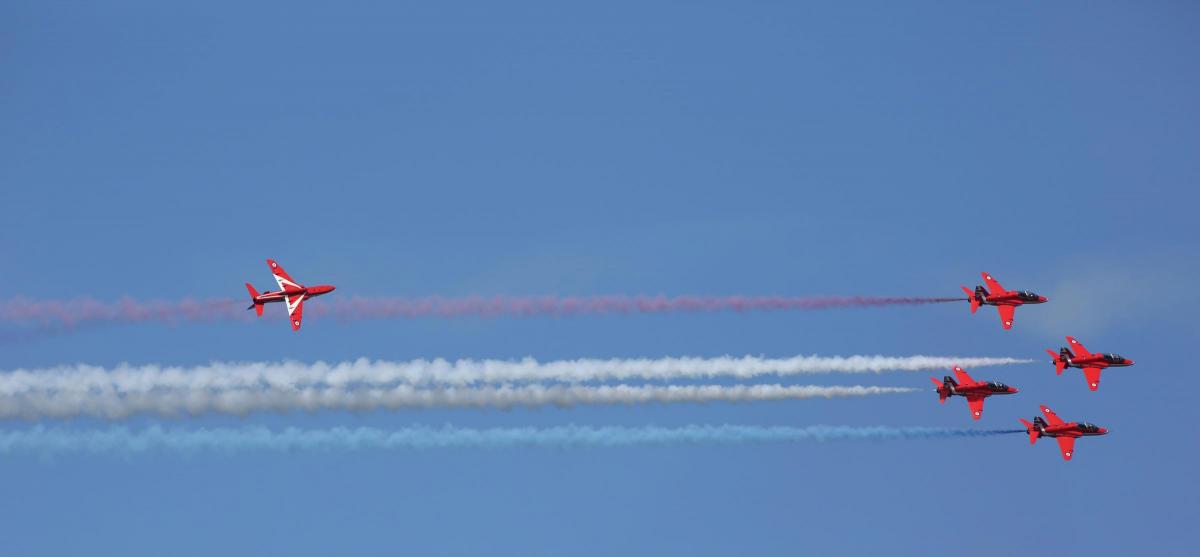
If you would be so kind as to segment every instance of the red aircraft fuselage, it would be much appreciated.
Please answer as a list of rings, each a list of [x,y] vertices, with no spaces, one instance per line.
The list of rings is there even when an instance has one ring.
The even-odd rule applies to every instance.
[[[1025,426],[1030,438],[1030,443],[1035,444],[1038,439],[1044,437],[1055,438],[1059,446],[1064,459],[1069,461],[1072,457],[1075,440],[1081,437],[1105,435],[1110,432],[1106,428],[1086,422],[1066,422],[1061,419],[1047,406],[1041,405],[1041,409],[1045,419],[1041,416],[1035,416],[1032,423],[1021,419],[1020,422]]]
[[[945,376],[941,382],[931,376],[931,380],[937,386],[936,391],[939,396],[939,401],[944,404],[947,398],[954,396],[962,396],[966,398],[973,419],[977,420],[981,418],[985,398],[995,395],[1015,394],[1019,391],[1015,388],[995,381],[977,381],[972,378],[961,368],[956,366],[953,370],[958,380],[950,376]]]
[[[268,259],[267,262],[280,288],[278,291],[265,291],[261,294],[249,283],[244,284],[250,295],[252,304],[247,309],[253,308],[260,317],[263,313],[263,306],[268,303],[282,302],[286,304],[287,310],[293,330],[299,330],[303,317],[303,304],[307,299],[323,295],[335,290],[334,286],[328,285],[305,286],[292,279],[276,261]]]
[[[308,299],[331,292],[337,288],[332,285],[316,285],[314,286],[306,286],[294,292],[278,291],[265,291],[252,298],[253,305],[246,309],[250,309],[257,305],[278,302],[284,302],[290,296],[299,293],[304,293]]]
[[[1090,390],[1094,391],[1098,389],[1101,371],[1110,367],[1126,367],[1134,365],[1134,361],[1114,353],[1107,354],[1090,352],[1075,337],[1067,336],[1066,339],[1071,347],[1062,347],[1057,355],[1051,350],[1047,349],[1047,353],[1054,358],[1050,361],[1055,365],[1056,373],[1060,375],[1066,368],[1078,368],[1083,370],[1086,379]]]
[[[971,313],[975,313],[981,305],[990,305],[998,308],[1004,330],[1012,329],[1016,307],[1028,304],[1040,304],[1048,301],[1047,297],[1038,295],[1030,291],[1010,291],[1006,289],[988,273],[984,272],[980,273],[988,287],[978,285],[973,291],[962,285],[962,289],[967,295],[967,300],[970,304]]]

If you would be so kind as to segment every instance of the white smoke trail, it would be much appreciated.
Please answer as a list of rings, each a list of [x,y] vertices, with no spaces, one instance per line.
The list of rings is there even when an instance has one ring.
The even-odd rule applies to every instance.
[[[1031,362],[1015,358],[910,356],[906,357],[868,356],[833,357],[805,356],[778,359],[750,356],[725,358],[585,359],[542,362],[529,358],[517,361],[489,360],[415,360],[407,362],[371,361],[364,358],[353,362],[304,364],[296,362],[263,363],[216,363],[196,367],[138,366],[122,365],[112,369],[82,365],[6,372],[0,373],[0,397],[45,391],[89,393],[96,392],[136,393],[164,389],[194,390],[263,388],[293,390],[311,387],[383,386],[396,384],[461,386],[531,382],[579,383],[592,381],[702,379],[726,376],[744,380],[762,376],[785,376],[803,374],[946,370],[955,365],[971,368]]]
[[[404,384],[387,388],[264,388],[216,390],[196,389],[146,390],[121,393],[114,391],[42,391],[0,396],[0,418],[60,418],[86,416],[118,419],[141,413],[152,413],[167,416],[213,412],[243,415],[253,412],[273,412],[332,410],[365,411],[383,409],[454,407],[572,406],[582,404],[618,404],[730,402],[847,397],[914,392],[918,389],[869,386],[701,385],[604,385],[600,386],[550,385],[498,386],[471,388],[447,387],[426,389]]]
[[[391,430],[371,428],[287,429],[275,431],[262,427],[204,429],[165,429],[156,425],[137,432],[121,427],[98,430],[72,430],[39,426],[24,430],[0,431],[0,455],[109,454],[139,454],[155,452],[296,452],[457,449],[493,449],[535,447],[564,448],[590,448],[695,444],[726,444],[853,440],[894,440],[986,437],[1011,433],[1023,433],[1023,430],[978,430],[917,427],[856,427],[834,426],[783,427],[724,425],[692,425],[674,428],[656,427],[592,427],[571,425],[543,428],[506,428],[474,429],[450,427],[433,428],[420,426]]]

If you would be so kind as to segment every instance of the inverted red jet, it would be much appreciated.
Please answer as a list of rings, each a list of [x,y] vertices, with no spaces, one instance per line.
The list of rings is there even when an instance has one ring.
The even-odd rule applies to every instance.
[[[936,391],[939,395],[940,402],[944,404],[947,398],[956,395],[966,397],[973,419],[977,420],[981,418],[985,398],[989,396],[1011,394],[1017,393],[1018,389],[996,382],[981,382],[973,380],[962,368],[956,366],[952,369],[958,380],[946,375],[941,382],[931,376],[931,380],[937,387]]]
[[[262,316],[264,303],[284,302],[291,320],[293,331],[299,331],[302,321],[303,305],[306,300],[332,291],[336,288],[331,285],[303,286],[292,279],[276,261],[268,258],[267,262],[279,286],[279,291],[265,291],[260,295],[250,283],[245,284],[253,303],[247,309],[255,309],[258,316]]]
[[[967,294],[971,313],[975,313],[981,305],[992,305],[998,308],[1003,328],[1007,330],[1011,329],[1014,321],[1015,308],[1020,305],[1045,303],[1048,298],[1036,294],[1030,291],[1008,291],[989,274],[984,271],[981,275],[987,285],[986,290],[983,285],[977,286],[973,292],[964,286],[960,287]]]
[[[1091,353],[1073,337],[1067,335],[1066,339],[1071,347],[1062,347],[1057,355],[1050,349],[1046,350],[1053,358],[1057,374],[1061,375],[1065,369],[1071,367],[1082,368],[1090,390],[1097,391],[1102,369],[1110,367],[1126,367],[1134,364],[1133,360],[1128,359],[1116,354],[1105,354]]]
[[[1048,437],[1055,438],[1058,444],[1064,460],[1072,460],[1075,439],[1085,436],[1093,436],[1104,435],[1108,433],[1108,429],[1085,422],[1065,422],[1061,419],[1047,406],[1041,404],[1040,408],[1045,419],[1040,416],[1034,416],[1033,423],[1020,419],[1030,437],[1030,443],[1034,445],[1039,437]]]

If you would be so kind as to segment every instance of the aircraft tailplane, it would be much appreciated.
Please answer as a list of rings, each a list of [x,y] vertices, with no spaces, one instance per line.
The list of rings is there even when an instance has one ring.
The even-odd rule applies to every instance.
[[[970,290],[964,286],[959,287],[967,294],[968,298],[967,298],[970,303],[970,311],[972,314],[976,312],[980,305],[980,301],[975,294],[975,293]]]
[[[936,385],[939,396],[939,402],[944,404],[949,394],[948,389],[944,389],[944,383],[939,381],[934,377],[930,377],[931,381]]]
[[[1047,349],[1047,353],[1051,355],[1053,359],[1052,361],[1055,365],[1056,374],[1061,375],[1065,369],[1067,365],[1066,360],[1059,354],[1057,354],[1051,350]]]
[[[250,309],[252,306],[256,311],[257,316],[263,316],[263,304],[257,301],[258,293],[254,287],[249,283],[244,283],[251,297],[252,305],[246,309]]]
[[[1031,445],[1035,444],[1039,436],[1039,432],[1037,428],[1031,423],[1023,419],[1019,419],[1021,423],[1025,426],[1028,433],[1030,437],[1030,443]]]

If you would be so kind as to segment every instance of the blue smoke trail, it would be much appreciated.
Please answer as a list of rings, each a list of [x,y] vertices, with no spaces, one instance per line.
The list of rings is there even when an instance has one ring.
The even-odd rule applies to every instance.
[[[136,432],[124,427],[89,430],[50,428],[38,425],[28,429],[0,431],[0,455],[113,454],[132,455],[155,452],[191,453],[202,452],[233,453],[247,451],[270,452],[303,452],[456,449],[494,449],[532,447],[555,448],[586,448],[702,444],[780,443],[808,441],[936,439],[991,436],[1025,432],[1021,430],[980,430],[915,427],[883,427],[810,426],[804,427],[724,425],[691,425],[673,428],[652,426],[632,427],[598,427],[570,425],[542,428],[529,427],[474,429],[470,428],[414,426],[400,429],[356,428],[305,429],[291,428],[275,431],[260,426],[237,428],[196,429],[168,429],[156,425]]]

